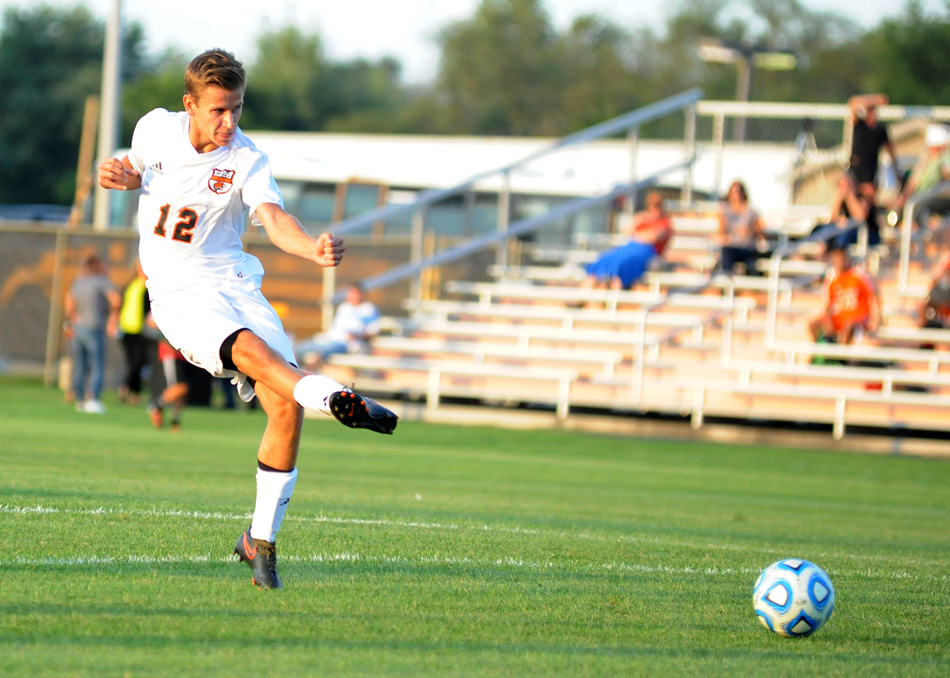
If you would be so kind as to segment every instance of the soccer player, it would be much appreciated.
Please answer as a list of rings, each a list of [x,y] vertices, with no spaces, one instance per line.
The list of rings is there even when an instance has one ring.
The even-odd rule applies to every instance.
[[[398,417],[378,403],[358,395],[325,376],[306,373],[297,367],[290,342],[276,313],[260,291],[263,267],[258,259],[243,251],[241,237],[248,213],[252,224],[262,226],[276,247],[327,268],[339,265],[344,251],[343,240],[326,232],[314,238],[285,210],[267,158],[239,128],[247,80],[242,64],[226,51],[213,49],[196,56],[186,68],[182,113],[156,108],[137,122],[128,156],[103,160],[99,167],[99,182],[105,189],[141,190],[138,209],[139,253],[150,295],[152,316],[167,340],[189,360],[215,376],[232,376],[244,401],[257,397],[269,420],[258,450],[257,495],[251,526],[239,538],[234,552],[253,569],[253,582],[262,589],[283,588],[276,567],[275,542],[297,479],[296,463],[305,408],[331,414],[345,425],[391,435]]]

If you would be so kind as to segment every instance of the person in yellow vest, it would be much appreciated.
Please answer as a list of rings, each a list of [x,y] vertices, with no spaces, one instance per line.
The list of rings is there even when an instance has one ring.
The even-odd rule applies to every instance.
[[[142,270],[141,265],[137,263],[137,275],[126,287],[123,294],[119,317],[120,341],[124,351],[126,371],[123,381],[119,388],[119,400],[134,405],[139,403],[141,397],[143,371],[149,360],[150,351],[157,351],[157,344],[146,330],[146,322],[150,309],[149,297],[146,288],[146,278]]]

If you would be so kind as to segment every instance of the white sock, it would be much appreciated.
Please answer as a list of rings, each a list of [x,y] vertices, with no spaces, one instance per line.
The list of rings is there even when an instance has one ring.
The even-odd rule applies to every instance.
[[[288,472],[258,470],[256,475],[257,491],[255,509],[250,530],[251,538],[274,542],[279,530],[293,492],[298,473],[296,468]]]
[[[344,386],[333,380],[322,375],[306,375],[295,386],[293,395],[296,402],[303,407],[329,415],[330,411],[328,402],[329,396],[336,392],[344,390]]]

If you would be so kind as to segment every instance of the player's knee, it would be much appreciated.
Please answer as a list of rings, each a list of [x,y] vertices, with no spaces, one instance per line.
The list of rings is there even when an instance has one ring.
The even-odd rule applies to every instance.
[[[299,422],[303,420],[304,409],[294,401],[286,399],[274,393],[270,392],[266,394],[262,394],[260,389],[258,389],[258,395],[262,406],[269,419],[274,421]]]

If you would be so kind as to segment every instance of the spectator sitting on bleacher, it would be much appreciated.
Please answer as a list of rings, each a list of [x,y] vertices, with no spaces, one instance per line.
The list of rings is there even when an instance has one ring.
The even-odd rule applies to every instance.
[[[845,248],[858,242],[858,228],[850,228],[866,224],[868,229],[868,246],[880,244],[880,236],[874,212],[874,185],[866,182],[859,185],[851,173],[847,172],[840,177],[835,196],[831,206],[829,222],[817,225],[812,232],[812,238],[826,243],[826,253],[835,248]]]
[[[651,191],[646,198],[646,210],[635,215],[630,225],[630,241],[626,244],[603,253],[598,259],[586,266],[587,278],[583,285],[590,288],[601,287],[617,290],[628,289],[640,279],[654,257],[662,255],[672,235],[671,219],[664,207],[662,195],[656,191]]]
[[[345,301],[338,306],[331,325],[329,329],[295,345],[294,350],[295,354],[302,359],[303,365],[309,369],[313,369],[333,354],[346,353],[367,353],[370,349],[370,343],[380,330],[380,312],[372,302],[365,300],[362,286],[357,283],[347,287]]]
[[[928,200],[928,193],[942,182],[950,181],[950,128],[941,124],[930,124],[926,130],[925,139],[927,151],[923,158],[916,164],[903,188],[902,192],[893,205],[894,209],[903,209],[907,201],[914,198],[920,201],[915,221],[919,224],[926,224],[932,207],[932,200]]]
[[[825,278],[824,285],[825,306],[821,315],[810,322],[810,331],[814,341],[841,344],[857,343],[877,331],[881,320],[881,305],[878,286],[868,272],[853,262],[846,249],[832,245],[827,252],[832,266]]]
[[[719,217],[719,235],[721,246],[719,268],[726,273],[743,273],[747,275],[757,275],[756,262],[767,247],[762,219],[756,210],[752,208],[749,202],[748,193],[743,183],[739,181],[733,181],[721,206]]]
[[[918,325],[923,328],[940,329],[950,329],[950,252],[934,268],[932,275],[927,297],[921,304],[918,317]]]

